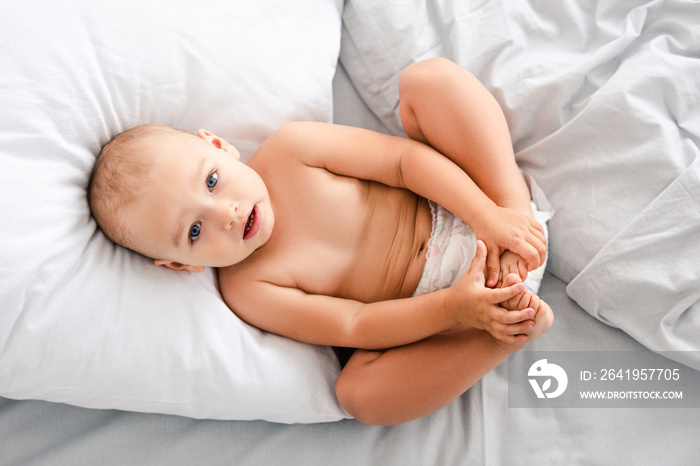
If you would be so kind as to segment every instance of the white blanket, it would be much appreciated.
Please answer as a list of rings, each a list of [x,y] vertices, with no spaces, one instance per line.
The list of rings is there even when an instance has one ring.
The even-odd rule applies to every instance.
[[[569,284],[566,292],[594,316],[611,325],[621,328],[651,349],[656,351],[675,350],[683,353],[674,353],[674,359],[696,368],[700,367],[698,351],[700,339],[698,331],[700,327],[700,158],[696,158],[692,164],[642,212],[615,236]]]

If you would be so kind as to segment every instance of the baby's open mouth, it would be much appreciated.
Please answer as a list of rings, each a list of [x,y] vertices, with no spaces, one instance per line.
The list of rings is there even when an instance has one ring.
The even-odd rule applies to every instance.
[[[249,216],[244,228],[243,237],[244,240],[248,239],[256,234],[259,228],[260,222],[260,215],[259,208],[255,205]]]

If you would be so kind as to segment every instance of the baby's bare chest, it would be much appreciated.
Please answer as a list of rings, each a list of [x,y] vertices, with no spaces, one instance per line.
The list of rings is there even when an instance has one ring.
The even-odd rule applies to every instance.
[[[413,289],[422,269],[421,254],[430,234],[430,214],[422,199],[407,191],[389,187],[376,183],[330,175],[307,187],[301,186],[275,204],[275,236],[271,238],[275,261],[280,273],[279,279],[287,281],[286,286],[296,287],[308,293],[336,296],[368,302],[400,297]]]

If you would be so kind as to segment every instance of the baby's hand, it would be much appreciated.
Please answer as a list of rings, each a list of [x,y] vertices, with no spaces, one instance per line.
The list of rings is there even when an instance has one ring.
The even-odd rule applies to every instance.
[[[508,344],[517,343],[526,339],[525,334],[533,324],[532,320],[535,316],[535,309],[525,308],[514,311],[510,311],[498,304],[508,302],[526,293],[524,286],[519,282],[506,287],[492,289],[485,287],[484,267],[486,263],[487,252],[486,247],[482,241],[478,241],[476,254],[469,269],[449,291],[448,308],[455,313],[458,321],[479,329],[487,330],[494,338]]]
[[[500,267],[499,260],[504,250],[509,250],[523,258],[527,265],[527,270],[531,271],[539,267],[544,261],[547,249],[546,240],[543,228],[535,219],[513,209],[496,206],[484,212],[477,218],[472,220],[470,224],[478,238],[485,242],[488,249],[486,285],[490,287],[496,286],[499,278]]]

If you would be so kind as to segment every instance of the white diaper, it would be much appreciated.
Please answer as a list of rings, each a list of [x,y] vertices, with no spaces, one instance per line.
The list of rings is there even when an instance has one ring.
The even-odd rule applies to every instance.
[[[434,202],[428,200],[432,214],[432,232],[428,244],[426,256],[426,264],[421,278],[413,296],[417,296],[441,289],[452,287],[469,268],[476,252],[476,238],[470,226],[464,222],[458,217]],[[548,240],[548,233],[546,223],[553,215],[553,211],[544,194],[531,177],[525,175],[534,200],[531,205],[536,218],[543,227]],[[547,260],[541,267],[529,273],[524,283],[525,287],[534,294],[538,292],[544,273]]]

